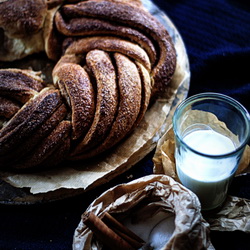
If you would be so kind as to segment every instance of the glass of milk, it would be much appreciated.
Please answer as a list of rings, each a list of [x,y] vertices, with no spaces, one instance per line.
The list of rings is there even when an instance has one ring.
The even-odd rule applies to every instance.
[[[203,211],[216,209],[222,205],[226,198],[229,185],[236,171],[246,145],[249,141],[250,135],[250,117],[246,109],[237,101],[227,96],[216,93],[204,93],[192,96],[181,103],[176,110],[173,119],[173,126],[176,144],[175,155],[177,173],[181,183],[192,191],[198,196]]]

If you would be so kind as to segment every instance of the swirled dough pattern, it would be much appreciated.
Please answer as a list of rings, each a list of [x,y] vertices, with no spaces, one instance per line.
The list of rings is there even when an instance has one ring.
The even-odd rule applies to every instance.
[[[49,58],[57,61],[52,73],[53,83],[45,84],[37,71],[14,69],[4,69],[0,70],[0,167],[17,168],[46,167],[56,165],[64,159],[75,160],[90,158],[109,150],[131,133],[144,116],[150,102],[165,90],[174,73],[176,64],[176,54],[170,36],[163,26],[148,12],[144,9],[139,1],[116,0],[110,1],[94,0],[75,3],[75,1],[41,1],[41,7],[35,11],[37,15],[24,18],[34,21],[29,24],[33,27],[31,34],[38,30],[42,30],[42,39],[43,49]],[[26,31],[24,26],[7,25],[7,21],[2,16],[0,23],[4,29],[5,34],[19,34],[21,28]],[[4,6],[0,4],[0,12],[4,10]],[[37,7],[35,1],[29,1]]]

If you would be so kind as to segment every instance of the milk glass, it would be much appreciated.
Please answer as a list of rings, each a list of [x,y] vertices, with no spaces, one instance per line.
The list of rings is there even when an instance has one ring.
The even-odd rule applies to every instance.
[[[203,211],[216,209],[222,205],[226,198],[229,185],[237,169],[245,147],[249,140],[250,136],[250,119],[247,110],[237,101],[227,96],[216,93],[204,93],[192,96],[181,103],[177,108],[173,117],[173,127],[175,135],[176,148],[175,150],[176,168],[178,176],[182,184],[194,192],[198,196]]]

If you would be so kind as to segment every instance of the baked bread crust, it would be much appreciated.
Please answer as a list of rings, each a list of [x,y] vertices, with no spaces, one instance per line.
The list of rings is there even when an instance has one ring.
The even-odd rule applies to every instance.
[[[42,29],[46,14],[47,8],[45,0],[33,0],[29,1],[25,0],[8,0],[0,3],[0,38],[1,45],[0,50],[0,61],[11,61],[22,58],[29,54],[37,52],[43,51]],[[20,5],[22,7],[20,10]]]
[[[98,50],[91,50],[86,56],[86,61],[87,65],[95,80],[97,93],[96,100],[96,105],[94,117],[92,124],[87,133],[71,154],[71,158],[75,158],[73,156],[92,148],[100,143],[105,137],[109,131],[114,119],[117,109],[118,99],[118,95],[116,83],[116,79],[115,70],[110,59],[108,54],[102,51]]]
[[[59,90],[47,87],[38,92],[34,92],[34,94],[12,117],[2,128],[0,131],[0,165],[5,167],[9,166],[13,168],[27,168],[31,166],[38,165],[45,159],[44,154],[46,155],[46,148],[50,145],[46,144],[47,138],[53,134],[56,141],[57,136],[54,131],[58,125],[66,115],[67,113],[65,106],[62,102],[62,100]],[[26,163],[25,158],[30,159],[36,152],[41,150],[43,147],[42,154],[36,154],[36,162],[28,160],[30,163]],[[5,92],[7,98],[12,99],[13,95],[11,92]],[[50,149],[47,153],[51,154],[54,150]],[[15,78],[10,79],[15,81]],[[20,75],[23,72],[19,72]]]
[[[153,87],[153,94],[158,94],[162,92],[172,77],[176,66],[176,53],[170,37],[163,25],[159,22],[148,12],[142,8],[118,2],[108,1],[87,1],[72,5],[64,5],[61,10],[61,15],[68,20],[78,18],[95,18],[117,24],[132,28],[148,37],[154,45],[157,52],[157,62],[151,62],[152,68],[151,76],[154,82]],[[70,24],[68,21],[68,29],[71,29]]]
[[[169,34],[159,22],[145,10],[139,0],[130,1],[126,0],[90,0],[77,3],[73,0],[65,4],[62,0],[32,1],[26,9],[32,9],[30,16],[24,13],[20,21],[20,27],[16,24],[7,24],[15,18],[10,15],[0,18],[0,26],[4,33],[5,41],[14,41],[13,44],[21,39],[25,48],[32,48],[26,52],[18,47],[8,47],[0,56],[0,60],[15,60],[42,50],[46,52],[48,58],[56,61],[52,72],[53,84],[45,84],[40,74],[31,70],[11,69],[0,70],[0,167],[19,169],[49,167],[56,165],[63,160],[80,160],[90,158],[109,150],[125,138],[140,124],[151,101],[161,93],[166,88],[174,73],[176,64],[176,53]],[[17,0],[6,0],[13,3],[14,12],[18,11]],[[0,14],[7,7],[0,2]],[[24,25],[29,18],[33,19],[28,25]],[[34,39],[39,38],[38,44],[34,44]],[[22,0],[27,5],[29,1]]]
[[[0,52],[0,61],[12,61],[20,59],[32,54],[46,51],[49,59],[57,60],[61,51],[59,48],[60,38],[55,32],[54,25],[54,15],[63,2],[63,0],[6,0],[0,2],[0,45],[1,43]]]

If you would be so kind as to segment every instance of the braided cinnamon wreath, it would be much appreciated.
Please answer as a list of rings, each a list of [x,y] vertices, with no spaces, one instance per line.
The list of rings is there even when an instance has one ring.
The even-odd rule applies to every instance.
[[[22,0],[0,1],[0,41],[2,45],[0,52],[0,61],[12,61],[23,58],[30,54],[45,51],[48,58],[55,61],[55,66],[52,72],[53,81],[49,84],[44,82],[40,74],[31,70],[11,69],[0,69],[0,167],[5,167],[18,169],[38,167],[46,167],[56,165],[64,159],[76,160],[90,158],[109,150],[129,134],[138,126],[146,111],[150,102],[164,91],[172,77],[176,66],[176,53],[170,37],[164,26],[157,21],[142,5],[138,0],[130,1],[126,0],[52,1],[38,0],[34,1]]]

